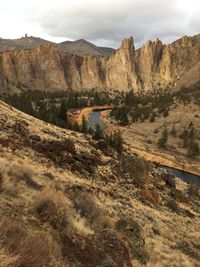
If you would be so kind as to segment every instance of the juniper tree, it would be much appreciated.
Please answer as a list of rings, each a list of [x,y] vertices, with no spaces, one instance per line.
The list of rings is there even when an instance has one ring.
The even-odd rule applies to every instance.
[[[188,156],[194,158],[198,156],[199,156],[200,152],[199,146],[197,142],[192,139],[189,143],[188,148]]]
[[[173,137],[177,137],[176,136],[177,132],[176,134],[176,129],[174,125],[173,126],[170,133]]]
[[[162,133],[162,135],[160,139],[158,141],[158,145],[161,147],[165,147],[167,143],[168,139],[168,131],[166,127],[165,127]]]
[[[95,127],[94,138],[98,140],[99,139],[103,139],[104,138],[104,134],[102,129],[99,123],[95,125]]]
[[[88,131],[88,127],[87,122],[84,114],[82,117],[82,121],[81,130],[83,133],[87,133]]]

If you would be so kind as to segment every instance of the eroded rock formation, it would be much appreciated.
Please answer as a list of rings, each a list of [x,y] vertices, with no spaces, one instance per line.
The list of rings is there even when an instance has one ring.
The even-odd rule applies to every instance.
[[[126,90],[132,90],[136,91],[141,90],[145,91],[163,88],[178,88],[183,85],[190,85],[200,80],[200,35],[192,37],[184,37],[169,45],[163,45],[160,40],[153,41],[148,41],[142,48],[135,50],[132,37],[123,41],[121,47],[109,57],[91,55],[83,56],[68,54],[60,54],[56,48],[51,45],[46,44],[32,50],[24,50],[20,51],[4,52],[0,54],[0,91],[11,91],[32,89],[45,90],[66,90],[70,89],[75,90],[93,89]]]

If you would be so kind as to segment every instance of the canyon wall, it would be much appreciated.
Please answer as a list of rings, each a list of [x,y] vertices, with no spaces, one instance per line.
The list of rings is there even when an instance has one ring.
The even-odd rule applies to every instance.
[[[169,88],[176,89],[183,85],[190,85],[200,81],[200,35],[192,37],[184,37],[169,45],[163,45],[160,40],[153,41],[148,41],[142,48],[135,50],[132,36],[128,39],[123,40],[121,47],[108,57],[102,56],[94,56],[90,55],[84,56],[68,54],[60,54],[56,48],[49,44],[42,45],[35,49],[0,53],[0,92],[10,92],[22,90],[72,90],[96,89],[100,90],[104,89],[111,90],[124,90],[145,91]]]
[[[54,47],[48,44],[46,44],[32,50],[26,50],[7,52],[0,53],[0,91],[5,92],[13,92],[25,90],[49,90],[49,91],[62,89],[67,91],[68,87],[65,80],[64,71],[61,62],[60,54],[58,52]]]

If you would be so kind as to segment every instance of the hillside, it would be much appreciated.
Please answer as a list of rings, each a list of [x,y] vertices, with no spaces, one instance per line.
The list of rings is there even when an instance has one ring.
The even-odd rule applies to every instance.
[[[75,41],[67,41],[60,43],[55,43],[42,39],[38,37],[24,35],[26,36],[18,39],[6,39],[0,38],[0,51],[4,51],[21,50],[37,48],[39,45],[46,44],[51,44],[57,48],[61,53],[67,53],[79,55],[83,56],[88,54],[89,55],[109,55],[111,54],[116,50],[111,48],[105,47],[99,47],[83,39]]]
[[[56,46],[61,53],[66,53],[80,55],[80,56],[89,55],[101,56],[108,55],[112,54],[115,50],[115,49],[103,47],[98,47],[95,45],[83,39],[79,39],[81,40],[73,41],[67,41],[56,45]]]
[[[0,38],[0,51],[6,51],[19,50],[32,49],[38,47],[38,46],[43,44],[52,43],[52,42],[42,39],[38,37],[32,37],[34,36],[28,37],[27,35],[24,37],[22,37],[18,39],[6,39]]]
[[[169,90],[174,91],[179,89],[183,86],[189,87],[198,82],[199,82],[200,64],[200,34],[192,37],[184,37],[169,45],[162,44],[160,40],[146,42],[141,49],[135,51],[133,38],[131,37],[122,41],[121,46],[110,55],[105,56],[101,54],[102,49],[95,46],[87,41],[81,40],[74,42],[65,42],[61,44],[56,48],[54,44],[44,44],[31,50],[7,51],[0,53],[0,92],[11,92],[29,90],[39,90],[48,91],[65,90],[69,91],[94,90],[125,91],[132,90],[136,93],[142,93],[155,92],[159,90]],[[62,53],[57,50],[61,49]],[[29,39],[30,37],[24,37]]]
[[[200,200],[198,189],[190,186],[168,174],[161,168],[141,159],[130,152],[124,151],[121,156],[103,141],[95,141],[91,137],[59,128],[33,118],[5,104],[0,101],[0,182],[1,231],[0,240],[0,266],[7,267],[78,266],[86,267],[93,266],[108,266],[123,267],[127,266],[172,267],[179,266],[198,267],[200,259],[199,234],[200,220]]]

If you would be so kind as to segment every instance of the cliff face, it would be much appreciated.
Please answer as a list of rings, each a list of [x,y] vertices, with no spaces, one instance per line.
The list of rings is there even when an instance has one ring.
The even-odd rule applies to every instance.
[[[38,47],[32,50],[25,50],[10,52],[4,52],[0,54],[0,89],[13,92],[14,91],[32,89],[44,90],[48,90],[69,89],[65,80],[63,66],[62,67],[60,56],[57,50],[51,45],[47,44]]]
[[[121,47],[109,57],[87,55],[83,56],[68,54],[60,54],[53,45],[46,44],[32,50],[26,50],[10,52],[4,52],[0,54],[0,90],[10,91],[26,89],[51,90],[65,90],[69,89],[76,90],[93,89],[128,90],[132,89],[136,91],[141,90],[145,91],[169,87],[177,88],[183,85],[189,85],[200,80],[200,35],[192,37],[184,37],[177,41],[169,45],[163,45],[160,40],[153,41],[149,41],[140,49],[135,51],[132,37],[123,41]]]

